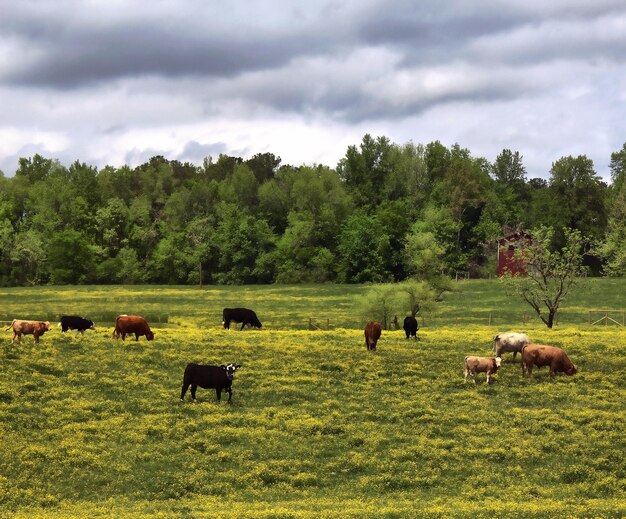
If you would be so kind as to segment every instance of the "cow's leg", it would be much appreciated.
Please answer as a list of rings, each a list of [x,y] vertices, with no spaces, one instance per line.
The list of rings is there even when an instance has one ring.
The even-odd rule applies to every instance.
[[[515,360],[517,353],[517,351],[514,351],[513,354],[513,360]]]
[[[121,336],[122,340],[125,341],[125,336],[127,335],[123,332],[122,331]]]
[[[216,387],[216,391],[217,401],[218,403],[221,402],[221,396],[222,388],[220,387]]]
[[[137,343],[139,340],[139,334],[137,333],[135,333]]]
[[[182,387],[181,394],[181,398],[180,396],[181,401],[184,401],[184,397],[190,384],[189,382],[184,381]]]
[[[34,344],[38,344],[39,342],[39,336],[35,334],[33,334]]]
[[[196,390],[198,386],[195,384],[191,384],[191,395],[193,400],[196,401]]]
[[[464,383],[467,383],[467,380],[469,373],[467,369],[464,369]]]
[[[248,323],[244,322],[243,321],[240,331],[244,331],[242,330],[244,329],[246,324]]]

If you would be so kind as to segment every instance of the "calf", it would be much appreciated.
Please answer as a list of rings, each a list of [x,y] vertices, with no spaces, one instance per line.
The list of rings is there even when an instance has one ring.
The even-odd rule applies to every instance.
[[[406,335],[406,339],[409,340],[411,336],[417,340],[418,323],[416,318],[412,316],[405,317],[403,327]]]
[[[488,384],[491,382],[491,375],[497,372],[501,365],[501,357],[489,357],[467,356],[464,360],[464,380],[466,384],[469,375],[476,384],[475,377],[475,373],[486,372],[486,380]]]
[[[381,324],[376,321],[370,321],[366,326],[364,330],[365,341],[366,345],[368,351],[375,351],[376,349],[377,342],[381,335]]]
[[[17,338],[20,343],[22,335],[27,335],[32,334],[34,338],[34,343],[38,343],[41,336],[47,331],[51,331],[50,323],[46,321],[46,322],[26,320],[21,320],[15,319],[5,330],[13,329],[14,336],[13,334],[12,343]]]
[[[230,329],[230,322],[242,323],[241,330],[243,330],[246,324],[260,329],[262,325],[254,311],[246,308],[223,308],[223,325],[225,329]]]
[[[206,389],[211,388],[215,388],[218,403],[221,401],[221,394],[224,389],[229,395],[228,401],[230,402],[232,397],[232,383],[236,370],[242,366],[230,364],[218,366],[190,363],[185,367],[181,396],[181,401],[184,401],[184,397],[189,386],[191,385],[191,395],[193,400],[196,401],[196,390],[198,386]]]
[[[550,367],[548,376],[552,378],[556,372],[565,372],[569,377],[577,373],[577,368],[570,360],[564,351],[558,347],[535,344],[526,344],[522,350],[522,376],[526,375],[531,376],[533,366],[541,367],[546,366]]]
[[[531,342],[527,334],[514,332],[500,333],[494,337],[494,344],[492,348],[496,357],[501,357],[504,352],[513,352],[513,360],[519,351],[521,353],[523,347]]]
[[[84,335],[85,330],[95,330],[95,325],[93,321],[84,318],[79,316],[73,315],[65,315],[61,317],[61,321],[57,325],[62,328],[62,334],[69,330],[76,330]]]

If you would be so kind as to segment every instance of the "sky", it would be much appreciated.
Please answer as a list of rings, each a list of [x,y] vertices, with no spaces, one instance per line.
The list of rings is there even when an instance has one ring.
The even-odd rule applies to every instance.
[[[440,142],[448,147],[457,144],[492,162],[504,148],[520,152],[529,178],[548,178],[552,163],[562,157],[584,155],[593,160],[596,172],[608,181],[610,155],[626,143],[626,2],[622,0],[370,0],[310,1],[117,0],[0,0],[0,170],[12,177],[20,158],[40,154],[68,166],[76,160],[95,166],[137,166],[155,155],[201,165],[204,158],[222,153],[247,159],[258,153],[274,153],[285,165],[320,164],[335,167],[350,145],[359,145],[364,135],[383,136],[398,144]]]

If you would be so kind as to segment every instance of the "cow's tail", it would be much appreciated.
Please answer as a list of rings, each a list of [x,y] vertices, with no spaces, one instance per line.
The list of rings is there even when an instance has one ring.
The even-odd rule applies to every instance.
[[[14,319],[11,323],[5,330],[6,331],[12,328],[16,320]]]

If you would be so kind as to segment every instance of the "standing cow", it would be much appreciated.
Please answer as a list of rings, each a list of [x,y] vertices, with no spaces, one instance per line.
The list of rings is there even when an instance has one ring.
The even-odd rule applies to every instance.
[[[497,372],[501,365],[501,357],[489,357],[467,356],[464,360],[464,381],[466,382],[469,375],[475,384],[475,374],[482,372],[486,373],[486,382],[491,384],[491,376]]]
[[[246,308],[223,308],[223,325],[225,329],[230,329],[230,322],[242,323],[241,329],[242,331],[247,324],[260,329],[262,325],[254,311]]]
[[[235,373],[241,366],[231,364],[218,366],[189,363],[185,369],[183,382],[180,399],[184,402],[184,397],[189,386],[191,386],[191,395],[193,400],[196,401],[196,390],[198,386],[205,389],[214,388],[216,391],[217,402],[221,402],[221,394],[224,389],[229,395],[228,401],[230,402],[232,397],[232,383]]]
[[[63,315],[58,325],[62,330],[62,334],[69,330],[76,330],[84,335],[85,330],[95,330],[95,323],[91,320],[86,319],[80,316],[72,315]]]
[[[370,321],[366,326],[364,330],[365,342],[368,351],[375,351],[376,349],[377,342],[381,335],[381,324],[376,321]]]
[[[417,340],[418,323],[416,318],[412,316],[407,316],[404,320],[403,327],[406,335],[406,339],[409,340],[411,336],[416,340]]]
[[[112,335],[113,338],[117,338],[121,337],[124,341],[126,334],[135,334],[137,342],[139,340],[139,336],[145,335],[148,341],[152,341],[154,339],[154,335],[145,319],[143,317],[136,315],[121,315],[116,318],[115,330]]]
[[[526,375],[531,376],[533,366],[541,367],[546,366],[550,366],[548,376],[552,378],[556,372],[565,372],[569,377],[577,373],[577,368],[570,360],[565,352],[560,348],[552,346],[536,344],[526,344],[522,351],[522,376]]]
[[[504,352],[513,352],[513,360],[519,351],[521,353],[523,347],[531,342],[527,334],[514,332],[500,333],[494,337],[494,344],[492,348],[496,357],[501,357]]]
[[[39,343],[39,338],[47,331],[51,330],[50,324],[48,321],[44,322],[40,321],[22,320],[14,319],[10,325],[5,330],[13,329],[14,336],[13,334],[12,343],[17,338],[20,343],[22,335],[28,335],[32,334],[34,338],[34,343]]]

